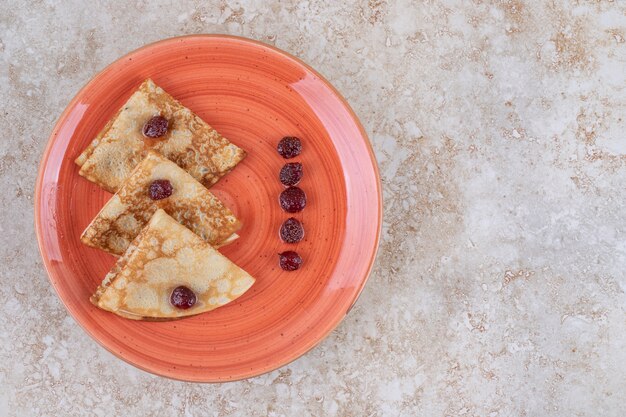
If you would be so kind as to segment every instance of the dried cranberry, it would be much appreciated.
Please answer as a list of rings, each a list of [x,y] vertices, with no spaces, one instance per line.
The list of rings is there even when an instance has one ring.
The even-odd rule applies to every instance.
[[[303,190],[297,187],[288,187],[281,193],[279,198],[281,207],[287,212],[292,213],[298,212],[304,209],[306,205],[306,196]]]
[[[165,179],[156,180],[151,183],[149,189],[149,195],[152,200],[160,200],[168,197],[172,195],[173,188],[169,180]]]
[[[195,293],[190,289],[184,286],[177,286],[172,292],[170,299],[171,304],[175,307],[181,309],[188,309],[194,305],[197,300]]]
[[[296,137],[283,137],[279,142],[277,148],[278,153],[285,159],[289,159],[299,155],[301,152],[302,147],[300,139]]]
[[[303,239],[304,235],[304,230],[302,224],[294,217],[289,218],[281,225],[280,232],[281,239],[287,243],[295,243],[299,242]]]
[[[294,163],[288,163],[283,166],[280,172],[279,177],[281,183],[287,186],[293,186],[299,183],[303,175],[303,170],[302,165],[299,161]]]
[[[294,271],[300,268],[303,262],[302,258],[300,256],[297,252],[293,251],[286,251],[279,254],[279,263],[281,268],[286,271]]]
[[[145,136],[149,138],[158,138],[163,136],[167,132],[168,126],[168,120],[160,115],[159,116],[155,116],[148,120],[144,125],[142,131]]]

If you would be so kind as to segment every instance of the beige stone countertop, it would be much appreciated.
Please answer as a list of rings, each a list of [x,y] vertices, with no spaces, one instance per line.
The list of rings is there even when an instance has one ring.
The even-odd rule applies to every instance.
[[[0,211],[0,416],[493,416],[625,416],[626,403],[626,1],[331,1],[108,1],[104,2],[3,0],[0,4]],[[213,385],[176,382],[140,371],[111,355],[91,339],[67,313],[47,279],[37,247],[33,223],[33,193],[38,164],[53,125],[69,101],[94,74],[125,53],[159,39],[191,33],[226,33],[257,39],[297,55],[327,77],[349,101],[370,136],[381,170],[385,213],[379,256],[368,284],[352,312],[330,336],[308,354],[280,370],[241,382]]]

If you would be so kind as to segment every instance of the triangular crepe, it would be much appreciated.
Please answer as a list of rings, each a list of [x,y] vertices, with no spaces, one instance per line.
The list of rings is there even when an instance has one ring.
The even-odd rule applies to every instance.
[[[245,293],[256,280],[188,229],[181,225],[162,210],[157,210],[148,224],[136,238],[126,252],[107,275],[90,300],[96,306],[127,318],[141,320],[154,320],[173,319],[197,314],[212,310],[228,303]],[[186,309],[175,308],[170,301],[172,291],[179,286],[184,286],[193,291],[198,301],[190,308]]]
[[[151,80],[147,78],[137,90],[76,160],[77,164],[81,166],[79,174],[112,193],[118,190],[122,183],[135,167],[144,157],[147,150],[154,149],[183,168],[208,188],[231,170],[246,156],[245,152],[227,140],[199,117],[168,94]],[[166,134],[162,137],[153,139],[145,137],[142,132],[144,124],[153,117],[159,115],[168,120],[169,126]]]
[[[130,243],[140,232],[158,208],[163,209],[181,223],[189,228],[211,245],[218,246],[231,242],[241,224],[230,210],[206,188],[174,163],[153,151],[149,151],[146,157],[136,168],[123,184],[119,191],[110,199],[82,234],[81,241],[89,246],[101,249],[115,255],[122,255]],[[149,188],[154,180],[168,180],[172,187],[172,193],[169,197],[158,200],[151,199]]]

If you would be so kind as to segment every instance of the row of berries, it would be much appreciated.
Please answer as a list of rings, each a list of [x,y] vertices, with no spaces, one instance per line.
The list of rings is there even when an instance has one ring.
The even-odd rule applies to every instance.
[[[303,175],[303,168],[301,162],[291,162],[284,165],[280,171],[279,175],[279,179],[283,185],[287,187],[281,193],[279,199],[280,204],[283,210],[289,213],[294,213],[302,211],[306,205],[306,195],[302,189],[297,186]],[[298,243],[304,238],[304,229],[301,222],[293,217],[291,217],[284,221],[280,228],[280,235],[282,240],[287,243]],[[278,153],[285,159],[291,159],[301,154],[302,146],[300,139],[296,137],[284,137],[279,142],[277,148]],[[286,271],[293,271],[299,269],[303,262],[299,254],[294,251],[285,251],[279,254],[279,263],[281,268]]]

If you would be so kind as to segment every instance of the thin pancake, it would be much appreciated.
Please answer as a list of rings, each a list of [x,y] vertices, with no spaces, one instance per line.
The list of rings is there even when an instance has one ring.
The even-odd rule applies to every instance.
[[[226,206],[206,188],[174,163],[153,151],[149,151],[145,159],[140,163],[118,191],[101,210],[82,234],[81,241],[87,245],[104,250],[115,255],[122,255],[130,243],[148,222],[157,209],[163,209],[181,223],[190,229],[211,245],[218,246],[232,242],[236,235],[232,236],[242,225]],[[151,200],[149,193],[149,188],[153,180],[168,180],[174,189],[169,197],[159,200]]]
[[[81,167],[79,173],[86,178],[112,193],[118,190],[124,180],[144,157],[147,150],[154,149],[176,163],[208,188],[231,170],[246,156],[245,152],[230,142],[199,117],[168,94],[151,80],[147,78],[127,102],[105,126],[91,143],[75,161]],[[163,137],[155,139],[146,138],[142,133],[144,123],[156,115],[161,115],[170,121],[168,131]]]
[[[98,307],[129,319],[142,320],[159,320],[174,319],[206,312],[227,304],[245,293],[255,282],[254,278],[230,261],[188,229],[181,225],[162,210],[157,210],[148,224],[141,232],[107,275],[90,300]],[[172,306],[169,300],[173,289],[181,285],[191,289],[197,297],[195,305],[185,310]]]

